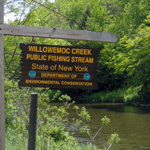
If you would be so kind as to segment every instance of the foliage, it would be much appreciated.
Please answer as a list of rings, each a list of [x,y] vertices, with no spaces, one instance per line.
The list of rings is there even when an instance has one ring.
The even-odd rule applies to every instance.
[[[144,54],[138,53],[137,48],[133,51],[133,47],[128,48],[129,41],[128,40],[131,36],[131,45],[134,46],[132,43],[132,39],[138,34],[139,38],[138,28],[144,21],[149,13],[149,9],[150,5],[148,0],[144,1],[142,0],[134,1],[136,0],[121,1],[117,0],[113,1],[95,1],[97,2],[86,1],[86,6],[84,0],[80,1],[70,1],[64,0],[59,2],[64,8],[61,12],[90,30],[97,31],[101,31],[101,30],[109,32],[115,32],[119,38],[116,44],[100,44],[92,42],[84,42],[78,41],[74,42],[70,42],[71,44],[78,45],[90,46],[102,48],[99,58],[98,71],[98,82],[100,90],[105,90],[110,91],[116,89],[121,88],[129,84],[129,79],[133,86],[134,80],[129,76],[129,72],[133,67],[138,73],[139,69],[136,67],[136,59],[131,56],[136,56],[137,52],[141,58]],[[70,21],[69,26],[72,28],[79,29],[83,29],[82,27]],[[138,82],[135,86],[141,86]],[[127,64],[131,64],[129,69],[128,67]],[[138,39],[136,43],[140,43]],[[142,79],[138,81],[143,82]],[[149,45],[146,42],[145,45]],[[140,47],[138,44],[137,47]],[[64,4],[62,3],[67,2]],[[142,63],[145,64],[145,62]]]
[[[110,123],[110,119],[105,116],[103,116],[105,117],[101,119],[102,125],[97,132],[93,135],[93,134],[89,126],[88,125],[84,126],[80,129],[80,133],[85,134],[83,135],[88,135],[90,139],[88,142],[88,143],[91,142],[92,148],[92,150],[94,150],[94,141],[96,137],[102,129],[103,127],[108,125]],[[112,134],[111,135],[109,141],[108,139],[108,144],[109,144],[108,148],[104,148],[104,150],[106,149],[109,150],[113,144],[117,144],[120,140],[119,135],[116,133]]]
[[[20,134],[14,129],[9,128],[9,130],[7,130],[6,135],[6,145],[5,143],[6,147],[6,150],[26,150],[28,145],[27,146],[27,142],[28,138],[27,140],[28,137],[23,135],[23,134],[20,133]]]
[[[14,21],[8,20],[7,24],[31,26],[38,26],[54,28],[74,29],[81,30],[88,30],[100,32],[109,32],[116,33],[118,37],[118,41],[116,43],[112,44],[94,42],[51,39],[38,38],[20,37],[15,37],[5,36],[5,77],[12,79],[19,79],[19,75],[20,65],[19,61],[21,52],[19,48],[19,43],[29,43],[34,42],[39,44],[58,45],[67,45],[87,47],[93,47],[100,48],[100,52],[98,64],[98,80],[99,90],[104,91],[113,91],[126,86],[135,88],[140,87],[138,97],[140,97],[139,103],[146,104],[150,103],[149,71],[149,53],[150,19],[150,5],[149,0],[106,0],[108,1],[102,0],[56,0],[54,4],[47,1],[40,1],[41,4],[47,6],[47,8],[30,1],[5,0],[5,14],[8,15],[13,13],[16,17]],[[66,90],[64,94],[76,95],[70,90]],[[77,92],[80,97],[84,96],[80,94],[85,92],[79,90]],[[60,16],[53,11],[55,11],[61,14]]]
[[[63,101],[64,103],[64,107],[63,105],[59,107],[55,106],[52,106],[48,103],[52,100],[49,100],[49,95],[51,94],[51,90],[50,89],[42,88],[22,88],[18,87],[17,82],[10,80],[5,79],[5,103],[6,125],[6,129],[9,133],[10,130],[15,130],[19,135],[27,137],[28,133],[29,119],[30,97],[30,93],[35,92],[39,93],[38,94],[38,105],[37,134],[39,141],[40,139],[41,148],[47,147],[50,144],[58,148],[57,146],[62,147],[66,144],[72,144],[70,145],[77,143],[77,140],[71,136],[72,131],[85,121],[87,121],[91,118],[85,108],[81,108],[73,107],[75,108],[77,117],[72,119],[71,123],[68,119],[68,115],[70,114],[66,111],[70,108],[71,104],[71,103],[66,102],[70,100],[71,100],[69,96],[65,95],[61,95],[60,91],[57,91],[53,97],[53,100],[59,98],[59,100]],[[61,142],[61,144],[56,144],[57,142]]]
[[[18,134],[16,130],[14,130],[8,129],[10,130],[6,132],[6,150],[26,150],[28,146],[27,144],[28,140],[28,137],[26,136],[21,135],[23,134]],[[69,150],[71,147],[71,150],[91,150],[91,144],[82,145],[78,145],[76,144],[72,146],[71,144],[67,144],[67,145],[62,146],[60,150]],[[37,143],[36,148],[38,150],[46,150],[46,145],[45,148],[41,146],[43,144],[38,136],[37,135],[36,145]],[[55,143],[48,143],[53,145],[49,145],[49,150],[53,150],[54,149],[53,144]],[[56,147],[60,147],[62,143],[61,142],[57,142],[57,143]],[[95,147],[97,146],[94,146],[94,150],[99,150]]]
[[[28,146],[27,144],[28,138],[29,137],[25,137],[21,134],[19,134],[14,130],[10,130],[6,132],[6,150],[26,150]],[[72,146],[71,144],[69,145],[68,143],[67,145],[63,145],[65,146],[60,149],[61,150],[69,150],[71,147],[71,150],[91,150],[91,144],[82,145],[78,145],[76,144]],[[37,137],[36,143],[37,143],[36,149],[39,150],[49,150],[45,148],[47,147],[44,148],[44,145],[42,148],[41,145],[42,144],[40,139]],[[52,144],[52,145],[48,145],[50,146],[49,149],[50,150],[53,150],[54,149],[53,146],[54,145],[51,143],[48,144]],[[60,147],[61,143],[62,144],[60,141],[58,144],[57,142],[57,147]],[[99,150],[95,147],[97,146],[94,146],[94,150]]]
[[[121,38],[116,47],[113,51],[114,54],[110,62],[108,63],[109,67],[115,68],[115,74],[126,74],[126,78],[129,85],[137,86],[141,86],[141,89],[139,94],[141,99],[139,103],[143,103],[148,104],[150,99],[149,92],[149,80],[150,82],[149,76],[150,78],[149,69],[149,51],[150,47],[149,43],[150,35],[150,27],[148,26],[149,18],[150,18],[148,14],[147,18],[144,23],[140,25],[137,31],[137,33],[132,36],[132,38],[127,37],[129,36],[123,36],[125,37]]]
[[[128,86],[128,88],[126,85],[126,87],[115,90],[108,92],[103,91],[92,93],[94,94],[89,95],[85,95],[85,102],[116,102],[120,103],[121,102],[127,105],[138,105],[138,101],[140,101],[139,91],[141,88],[141,86],[137,87],[132,86]]]
[[[109,150],[112,146],[113,144],[117,144],[120,140],[119,135],[116,133],[112,134],[111,135],[109,141],[108,139],[108,144],[109,144],[108,148],[104,148],[103,150]]]
[[[114,44],[107,44],[95,42],[77,41],[72,41],[53,39],[34,38],[35,42],[39,44],[68,45],[77,46],[92,47],[96,47],[100,48],[100,52],[98,68],[98,80],[99,90],[111,91],[120,88],[131,85],[132,86],[137,87],[141,86],[141,90],[139,94],[141,96],[141,100],[144,96],[143,103],[149,103],[149,88],[146,84],[149,80],[149,70],[148,66],[149,62],[149,56],[148,52],[149,48],[149,11],[150,9],[149,0],[107,0],[109,1],[101,0],[95,1],[85,0],[58,0],[53,3],[48,2],[50,1],[41,1],[39,2],[48,7],[46,8],[33,2],[24,1],[19,2],[14,0],[13,3],[17,3],[19,5],[13,5],[7,0],[5,2],[5,10],[8,14],[13,13],[17,16],[15,21],[8,21],[9,24],[19,25],[34,26],[39,26],[55,28],[75,29],[97,31],[112,32],[116,33],[118,37],[118,41]],[[20,58],[20,54],[19,43],[29,43],[33,40],[31,38],[23,37],[15,37],[5,36],[5,76],[12,78],[19,78],[20,65],[18,62]],[[70,18],[70,19],[65,18],[61,16],[50,10],[50,8],[61,14],[66,16]],[[69,94],[73,92],[67,91],[65,92]],[[74,21],[75,21],[79,23],[77,24]],[[144,101],[145,97],[147,100]],[[77,93],[81,93],[80,91]],[[69,20],[72,19],[73,21]]]
[[[10,137],[10,135],[14,132],[19,135],[19,139],[22,138],[22,142],[26,144],[27,140],[29,121],[29,117],[30,97],[30,93],[34,92],[38,92],[38,105],[37,128],[37,149],[65,149],[66,145],[70,149],[79,142],[73,137],[74,131],[80,129],[87,132],[88,131],[92,132],[84,126],[86,122],[90,120],[90,116],[85,107],[80,108],[77,106],[72,107],[73,102],[71,102],[71,98],[66,95],[61,95],[61,91],[57,91],[55,94],[48,88],[22,88],[18,87],[17,82],[12,80],[5,79],[5,102],[6,126],[7,135],[9,140],[8,145],[12,147],[11,143],[16,139],[18,135]],[[54,100],[54,99],[58,99],[63,102],[63,105],[57,106],[51,106],[50,101]],[[71,120],[68,119],[69,113],[68,114],[69,109],[75,109],[76,116],[72,117]],[[106,125],[111,121],[105,116],[102,120],[102,125]],[[93,138],[91,135],[93,141],[97,134],[98,134],[102,127],[95,135]],[[54,94],[54,95],[52,99],[49,99],[49,95]],[[93,142],[92,144],[92,150],[94,147]],[[18,144],[20,144],[17,140]]]

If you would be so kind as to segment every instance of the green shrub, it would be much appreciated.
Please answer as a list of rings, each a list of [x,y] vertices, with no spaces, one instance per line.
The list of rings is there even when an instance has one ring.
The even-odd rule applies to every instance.
[[[86,101],[101,102],[122,102],[127,105],[137,105],[137,104],[140,100],[141,99],[139,95],[139,92],[141,88],[141,86],[137,86],[139,87],[127,87],[120,89],[112,91],[107,92],[105,91],[97,92],[90,95],[85,95],[85,97]]]
[[[88,121],[90,120],[90,116],[85,107],[80,108],[74,105],[73,108],[76,114],[70,121],[68,118],[69,114],[68,111],[74,102],[71,102],[71,98],[67,95],[62,95],[59,90],[54,92],[47,88],[24,88],[18,87],[17,82],[10,80],[5,79],[5,101],[6,127],[7,149],[22,150],[25,146],[27,147],[28,128],[29,124],[30,99],[30,93],[37,92],[38,94],[38,98],[37,121],[37,142],[36,144],[37,150],[56,150],[77,149],[82,150],[82,148],[87,146],[79,146],[77,140],[72,136],[74,129],[81,129],[88,133],[84,125]],[[50,101],[54,100],[57,99],[63,103],[60,107],[50,105]],[[102,123],[105,124],[109,123],[109,119],[105,117],[102,119]],[[97,148],[92,144],[92,150]],[[87,145],[88,149],[90,149],[91,145]],[[23,143],[23,146],[20,145]],[[93,142],[93,137],[92,140]]]

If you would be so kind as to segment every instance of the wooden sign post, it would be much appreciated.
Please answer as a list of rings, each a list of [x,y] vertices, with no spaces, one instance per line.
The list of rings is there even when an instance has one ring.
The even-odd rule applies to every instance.
[[[0,24],[0,34],[9,35],[19,36],[34,37],[39,37],[55,39],[60,39],[77,40],[89,41],[98,42],[102,42],[113,43],[117,41],[117,37],[115,33],[97,32],[93,31],[79,30],[63,29],[53,28],[35,27],[24,26],[14,25],[4,25]]]
[[[35,150],[36,146],[36,127],[37,117],[37,113],[38,97],[38,93],[31,93],[31,97],[30,108],[29,123],[29,127],[28,132],[29,130],[28,145],[28,150]]]
[[[116,34],[112,33],[97,32],[91,31],[80,30],[60,29],[53,28],[33,27],[24,26],[8,25],[4,25],[4,0],[0,0],[0,150],[5,150],[5,124],[4,105],[4,35],[24,36],[31,37],[41,37],[57,39],[61,39],[78,40],[88,41],[103,42],[112,43],[117,41],[117,38]],[[41,77],[41,72],[38,72],[38,76],[40,75]],[[84,74],[80,75],[79,76],[80,79],[82,75]],[[85,78],[88,78],[88,76],[85,76]],[[62,76],[64,75],[62,74],[61,74]]]
[[[5,150],[5,118],[4,107],[5,109],[4,104],[4,35],[2,34],[0,34],[0,150]],[[0,0],[0,24],[2,25],[4,21],[4,1],[2,0]]]

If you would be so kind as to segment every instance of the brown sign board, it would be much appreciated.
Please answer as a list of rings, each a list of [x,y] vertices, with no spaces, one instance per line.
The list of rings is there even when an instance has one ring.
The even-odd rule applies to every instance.
[[[98,86],[96,82],[89,82],[85,81],[81,82],[77,81],[70,81],[62,80],[64,81],[60,80],[48,80],[38,79],[40,80],[34,79],[21,79],[18,84],[19,86],[30,87],[44,87],[57,88],[61,88],[76,89],[98,89]]]
[[[97,59],[97,57],[96,56],[90,57],[92,56],[78,56],[66,55],[54,54],[48,55],[50,54],[46,54],[40,53],[42,54],[37,53],[39,54],[35,53],[22,53],[21,56],[22,56],[21,61],[26,61],[24,60],[31,61],[48,62],[63,63],[63,62],[66,63],[64,62],[68,63],[83,64],[98,64]]]
[[[66,88],[89,89],[97,89],[98,87],[96,82],[97,78],[96,74],[97,66],[96,67],[97,62],[97,58],[100,50],[97,48],[83,48],[79,47],[63,46],[48,45],[30,44],[20,44],[20,47],[22,51],[21,56],[21,79],[19,83],[18,84],[19,86],[40,87],[62,88]]]
[[[96,65],[86,64],[76,64],[66,63],[62,63],[56,62],[58,63],[52,62],[45,62],[41,61],[43,62],[35,61],[22,61],[21,66],[22,70],[36,70],[43,71],[41,70],[45,71],[66,72],[75,72],[84,73],[88,72],[92,73],[96,73],[97,69],[97,66]]]
[[[87,80],[91,82],[92,81],[97,81],[95,80],[97,77],[96,73],[82,73],[66,72],[56,72],[50,71],[52,72],[46,71],[37,71],[32,72],[34,70],[30,71],[32,70],[22,70],[21,78],[30,79],[32,78],[37,79],[53,79],[57,80],[55,79],[68,80],[84,81],[86,81]],[[35,76],[34,73],[34,72],[35,72]]]
[[[97,57],[100,51],[100,49],[98,48],[84,48],[80,47],[66,46],[50,45],[33,44],[25,44],[21,43],[20,46],[21,51],[22,49],[22,53],[26,52],[27,53],[37,53],[52,54],[56,54],[67,55],[72,54],[70,55],[85,56],[95,56]]]

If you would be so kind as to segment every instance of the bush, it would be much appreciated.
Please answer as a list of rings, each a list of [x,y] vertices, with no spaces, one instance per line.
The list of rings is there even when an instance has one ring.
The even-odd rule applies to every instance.
[[[75,129],[80,129],[80,128],[88,133],[84,125],[88,121],[90,120],[90,116],[85,107],[80,108],[77,106],[75,106],[71,109],[74,109],[76,114],[70,121],[68,118],[69,114],[68,111],[74,102],[71,102],[70,96],[66,95],[61,95],[61,92],[59,90],[53,94],[50,89],[46,88],[24,88],[18,87],[17,82],[10,80],[5,79],[5,99],[6,127],[7,135],[6,133],[8,139],[7,146],[10,145],[11,149],[15,149],[19,150],[21,142],[25,144],[23,145],[27,145],[28,130],[29,122],[30,98],[30,93],[36,92],[38,93],[37,126],[37,150],[40,149],[45,150],[49,149],[54,150],[74,149],[77,144],[77,140],[72,136]],[[50,101],[54,100],[57,99],[64,103],[59,107],[50,105]],[[107,124],[109,121],[105,116],[102,120],[103,124]],[[92,149],[95,147],[96,148],[92,142]],[[13,148],[12,143],[16,145]],[[17,138],[23,140],[18,141]],[[10,134],[13,134],[11,138]],[[78,149],[81,149],[78,147],[77,145]],[[48,98],[51,97],[51,99]]]

